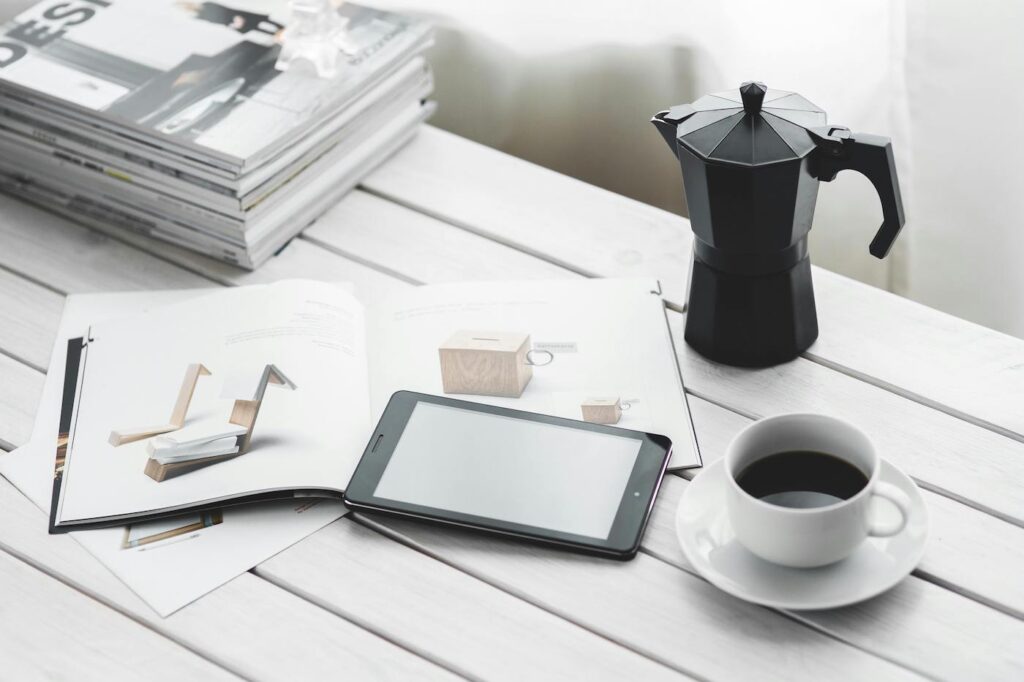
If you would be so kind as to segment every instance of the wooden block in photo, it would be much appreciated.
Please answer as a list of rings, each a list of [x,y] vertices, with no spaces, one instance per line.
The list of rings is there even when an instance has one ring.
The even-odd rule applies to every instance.
[[[467,394],[519,398],[532,376],[532,366],[527,363],[527,354],[530,348],[530,336],[525,333],[463,330],[455,333],[439,347],[440,366],[444,393],[453,394]]]
[[[194,471],[198,469],[236,457],[243,453],[236,452],[231,454],[213,456],[204,458],[164,464],[152,458],[148,459],[144,471],[147,476],[158,482]]]
[[[604,424],[617,424],[621,417],[622,411],[620,401],[618,397],[613,397],[609,398],[589,398],[581,404],[581,408],[583,420],[591,423]]]
[[[181,428],[181,425],[169,424],[149,427],[141,427],[128,430],[113,430],[109,435],[108,440],[109,444],[115,447],[125,444],[168,433]]]

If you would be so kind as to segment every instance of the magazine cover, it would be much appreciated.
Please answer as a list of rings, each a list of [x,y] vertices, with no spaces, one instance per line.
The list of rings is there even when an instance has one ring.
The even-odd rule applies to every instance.
[[[194,148],[238,166],[251,164],[307,130],[312,123],[336,112],[343,103],[360,94],[389,62],[397,62],[426,41],[429,30],[424,23],[347,3],[337,8],[347,30],[343,50],[348,65],[333,79],[320,79],[308,69],[278,70],[274,67],[281,49],[281,36],[287,16],[286,3],[280,3],[278,13],[265,14],[245,9],[245,0],[220,3],[170,0],[81,0],[77,2],[48,1],[33,6],[0,29],[0,89],[19,94],[23,104],[39,104],[40,95],[62,106],[48,112],[54,118],[70,116],[86,124],[97,121],[133,128],[172,145]],[[79,111],[65,111],[69,103]]]

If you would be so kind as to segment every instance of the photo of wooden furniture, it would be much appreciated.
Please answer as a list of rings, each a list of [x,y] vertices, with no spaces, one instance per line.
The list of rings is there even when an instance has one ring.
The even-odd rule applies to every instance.
[[[617,424],[621,418],[622,412],[624,408],[618,397],[605,397],[603,398],[588,398],[581,405],[582,419],[587,422],[599,424]]]
[[[254,425],[268,385],[280,386],[288,390],[295,390],[295,384],[289,379],[274,365],[267,364],[256,383],[250,383],[250,375],[242,373],[228,377],[221,397],[232,397],[236,399],[228,422],[247,428],[246,433],[238,437],[239,455],[249,451]]]
[[[150,456],[143,473],[158,482],[245,454],[250,449],[256,420],[268,385],[279,386],[293,391],[297,387],[274,364],[267,364],[259,374],[246,370],[238,370],[227,373],[220,398],[234,398],[231,414],[224,429],[213,430],[200,441],[194,443],[195,448],[200,448],[211,442],[234,436],[236,449],[226,454],[195,458],[188,449],[177,451],[174,457],[179,457],[181,461],[173,461],[174,458]],[[244,428],[244,432],[237,435],[238,427]]]
[[[533,361],[529,334],[504,331],[475,331],[461,330],[456,332],[439,347],[439,352],[443,391],[449,394],[467,394],[519,398],[532,377],[533,367],[550,363],[554,356],[548,351],[542,351],[548,356],[548,361],[539,363]]]
[[[196,363],[188,365],[169,420],[166,424],[156,426],[131,428],[111,431],[108,442],[115,447],[128,443],[177,430],[183,427],[194,392],[199,377],[212,374],[204,365]]]
[[[121,549],[130,549],[147,545],[171,538],[183,536],[223,522],[223,515],[221,511],[203,512],[196,516],[126,525],[121,544]]]

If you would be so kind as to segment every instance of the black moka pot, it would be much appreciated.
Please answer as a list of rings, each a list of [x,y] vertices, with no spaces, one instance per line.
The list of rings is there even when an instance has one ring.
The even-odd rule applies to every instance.
[[[832,181],[841,169],[859,170],[872,182],[881,200],[884,220],[869,249],[876,258],[885,258],[905,222],[890,139],[851,132],[847,128],[827,125],[826,113],[796,93],[768,89],[760,82],[746,82],[738,90],[719,93],[659,113],[652,119],[680,162],[692,228],[695,236],[685,335],[686,341],[705,357],[731,365],[757,367],[777,364],[797,357],[817,339],[818,331],[806,237],[811,228],[819,181]]]

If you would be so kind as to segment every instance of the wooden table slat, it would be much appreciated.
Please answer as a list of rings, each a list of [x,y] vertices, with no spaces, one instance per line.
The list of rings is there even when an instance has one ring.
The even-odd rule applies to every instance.
[[[146,624],[149,628],[183,644],[244,677],[269,680],[293,678],[298,670],[313,678],[332,679],[342,670],[354,679],[395,678],[451,679],[450,673],[250,573],[245,573],[213,592],[163,620],[70,536],[48,536],[45,514],[4,479],[0,477],[0,516],[5,520],[0,530],[0,559],[6,551],[26,559],[102,603]]]
[[[808,357],[912,397],[916,400],[1024,442],[1024,344],[1021,340],[966,321],[838,275],[820,276],[820,269],[815,275],[820,331],[819,341],[808,351]]]
[[[346,517],[337,521],[258,567],[257,574],[385,636],[424,656],[443,659],[450,668],[474,679],[512,680],[555,679],[572,680],[595,675],[620,679],[677,680],[684,676],[489,585],[443,563],[386,538]]]
[[[643,553],[629,562],[600,561],[585,556],[456,530],[397,520],[360,517],[365,523],[507,591],[673,667],[705,679],[738,679],[785,680],[802,679],[861,680],[879,676],[884,679],[918,678],[916,674],[764,608],[736,600],[699,578]]]
[[[61,680],[93,680],[107,682],[112,679],[132,679],[144,676],[148,679],[174,681],[185,679],[224,680],[240,679],[218,666],[52,578],[14,557],[0,551],[0,645],[1,677],[12,680],[50,679]]]
[[[891,461],[923,485],[1018,525],[1024,524],[1024,495],[1020,495],[1020,481],[1024,480],[1024,444],[802,358],[780,366],[759,370],[738,369],[710,362],[684,344],[677,345],[680,364],[688,390],[751,416],[763,417],[790,412],[811,412],[831,414],[849,420],[865,431],[875,443],[881,456]]]
[[[94,231],[71,223],[65,219],[2,194],[0,201],[0,266],[43,284],[51,289],[65,293],[81,293],[91,291],[124,291],[150,288],[179,289],[211,286],[210,281],[157,258],[139,253],[137,249]]]
[[[59,322],[65,296],[0,268],[0,327],[3,331],[5,339],[3,351],[15,358],[45,372],[49,359],[49,348],[52,344],[52,336]]]
[[[0,448],[10,450],[27,441],[31,435],[36,410],[42,391],[44,376],[41,372],[5,355],[0,354],[0,432]],[[51,336],[57,332],[53,329]]]
[[[420,282],[439,282],[473,280],[552,279],[581,276],[564,268],[462,230],[399,205],[357,189],[305,231],[302,237],[341,255],[349,257],[407,281]],[[467,253],[474,257],[470,260],[465,257]]]
[[[664,289],[670,301],[684,301],[691,239],[687,224],[678,216],[586,184],[572,178],[495,151],[427,125],[407,147],[363,181],[363,188],[393,201],[547,260],[589,276],[662,276]]]
[[[1002,681],[1024,677],[1024,648],[1018,644],[1024,641],[1024,622],[980,603],[965,600],[954,592],[927,581],[908,579],[880,596],[857,605],[822,611],[791,612],[794,618],[934,678]],[[645,538],[644,549],[671,564],[693,572],[676,538],[675,527],[676,508],[688,482],[683,478],[671,475],[666,480]]]

